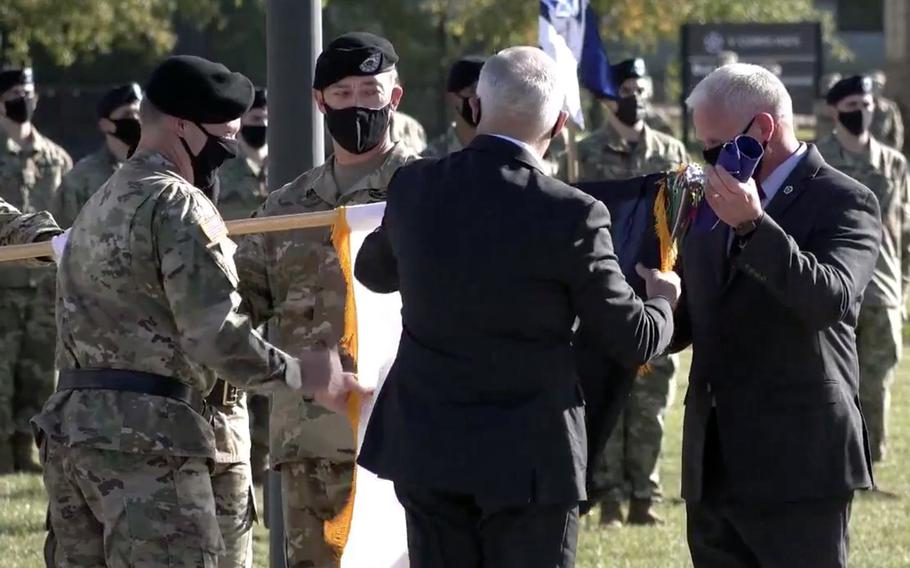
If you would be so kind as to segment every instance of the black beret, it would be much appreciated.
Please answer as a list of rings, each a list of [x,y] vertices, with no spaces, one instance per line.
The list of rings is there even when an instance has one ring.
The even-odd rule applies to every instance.
[[[317,58],[313,89],[322,90],[348,76],[367,76],[380,74],[393,68],[399,59],[393,45],[386,39],[367,32],[352,32],[336,37]]]
[[[267,93],[266,89],[262,88],[256,88],[255,90],[253,102],[250,109],[267,108]]]
[[[122,106],[138,101],[142,100],[142,91],[140,86],[134,82],[113,88],[103,95],[99,101],[97,107],[97,114],[98,118],[109,118],[114,111]]]
[[[8,90],[19,85],[29,85],[33,84],[33,74],[31,68],[9,68],[0,70],[0,94],[4,93]]]
[[[180,55],[170,57],[153,70],[145,89],[149,101],[165,114],[203,124],[223,124],[238,118],[248,110],[254,98],[253,85],[244,75],[231,71],[223,65],[196,56]]]
[[[640,58],[635,58],[622,61],[616,64],[611,66],[611,73],[616,86],[618,87],[626,80],[632,78],[643,78],[648,77],[647,69],[644,60]]]
[[[480,56],[465,56],[454,62],[449,72],[447,84],[447,91],[451,93],[456,93],[466,88],[474,85],[478,82],[481,70],[487,58]]]
[[[873,93],[873,84],[872,80],[869,76],[861,75],[856,75],[844,78],[834,84],[827,93],[826,100],[827,104],[834,106],[843,99],[852,95],[863,95]]]

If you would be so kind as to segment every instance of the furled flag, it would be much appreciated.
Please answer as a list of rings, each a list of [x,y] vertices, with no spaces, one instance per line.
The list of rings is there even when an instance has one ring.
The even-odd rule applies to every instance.
[[[333,242],[347,283],[347,295],[345,303],[345,327],[342,345],[357,363],[357,378],[363,385],[375,387],[378,393],[396,355],[401,331],[401,299],[399,294],[374,294],[353,278],[352,264],[366,236],[379,226],[384,214],[385,202],[337,209],[338,217],[333,227]],[[409,564],[404,512],[395,495],[393,484],[358,466],[356,466],[354,487],[348,505],[342,513],[325,525],[325,539],[341,556],[340,568],[407,568]],[[349,412],[357,437],[358,452],[374,403],[351,400]]]
[[[610,73],[610,65],[598,31],[599,19],[587,0],[540,0],[539,41],[541,48],[556,61],[563,75],[563,83],[566,88],[566,109],[576,124],[583,129],[584,120],[580,102],[579,75],[583,86],[599,97],[615,98],[617,92]]]

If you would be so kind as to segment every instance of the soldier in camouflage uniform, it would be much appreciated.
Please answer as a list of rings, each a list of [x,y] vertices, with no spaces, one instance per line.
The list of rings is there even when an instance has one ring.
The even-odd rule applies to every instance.
[[[5,263],[0,269],[0,474],[15,471],[41,471],[34,453],[34,442],[28,422],[53,392],[55,377],[53,355],[55,346],[54,315],[54,269],[52,265],[37,267]],[[26,213],[51,209],[54,197],[63,176],[72,166],[72,161],[64,150],[39,133],[31,121],[37,100],[31,68],[0,70],[0,198]]]
[[[820,98],[815,101],[813,105],[813,111],[816,121],[815,136],[815,140],[818,141],[826,138],[832,134],[834,130],[834,120],[832,120],[826,99],[827,92],[838,82],[842,79],[841,73],[828,73],[822,76],[820,83]]]
[[[878,141],[902,152],[904,145],[904,125],[902,115],[897,103],[883,95],[887,80],[886,74],[881,70],[871,73],[875,99],[875,107],[870,132]]]
[[[197,186],[209,187],[222,160],[236,151],[233,139],[254,92],[248,80],[220,65],[190,55],[167,58],[152,74],[141,109],[142,137],[137,153],[92,196],[77,219],[59,267],[58,322],[60,385],[33,423],[42,436],[41,451],[52,526],[57,539],[56,558],[61,566],[213,567],[224,545],[217,521],[209,467],[217,446],[201,400],[212,387],[215,372],[240,384],[275,389],[300,388],[331,408],[343,409],[350,389],[360,390],[352,376],[342,373],[336,353],[314,352],[296,359],[263,340],[240,310],[236,270],[230,252],[235,248],[215,207]]]
[[[141,131],[138,114],[142,93],[138,84],[131,83],[113,88],[103,95],[97,106],[98,128],[104,136],[104,144],[96,151],[78,161],[70,172],[65,175],[56,196],[52,212],[57,221],[67,228],[71,226],[82,207],[94,193],[123,163],[138,145]]]
[[[651,362],[651,371],[637,379],[623,413],[606,444],[602,461],[589,465],[595,468],[594,483],[601,506],[601,521],[607,525],[620,526],[623,521],[621,502],[631,495],[627,522],[631,524],[654,524],[662,521],[652,510],[652,503],[661,497],[658,463],[662,444],[664,419],[674,387],[677,360],[675,356],[663,356]],[[624,179],[667,170],[689,161],[683,142],[651,128],[644,120],[649,94],[649,78],[642,59],[630,59],[613,66],[613,76],[618,86],[619,101],[604,101],[607,108],[607,125],[578,144],[579,181],[611,180]]]
[[[883,224],[883,235],[880,254],[872,280],[866,289],[856,329],[857,344],[860,372],[860,401],[868,430],[873,462],[881,461],[886,453],[888,411],[890,399],[890,388],[902,349],[902,312],[907,296],[907,285],[910,280],[910,195],[908,191],[908,172],[906,159],[900,152],[879,142],[869,131],[875,104],[870,77],[855,76],[841,80],[828,93],[829,112],[836,125],[834,133],[818,143],[818,150],[829,164],[866,185],[876,194],[880,205]]]
[[[267,134],[268,117],[267,104],[267,94],[265,89],[257,88],[253,105],[242,118],[240,134],[238,138],[240,155],[225,162],[220,171],[220,188],[216,203],[224,219],[228,220],[246,218],[262,204],[267,196],[267,163],[268,157]]]
[[[464,56],[454,62],[449,72],[445,97],[446,104],[453,112],[453,120],[446,132],[432,141],[422,155],[429,157],[442,157],[462,149],[470,143],[476,135],[477,124],[469,101],[476,96],[476,87],[482,67],[486,61],[486,57],[476,56]]]
[[[334,154],[328,161],[272,193],[255,215],[266,216],[329,210],[342,206],[384,201],[386,188],[397,168],[415,157],[390,138],[389,119],[401,99],[402,90],[395,82],[397,55],[389,41],[368,33],[350,33],[336,38],[317,59],[314,87],[315,102],[324,114],[333,140]],[[241,282],[240,289],[257,323],[266,322],[268,337],[293,354],[302,349],[338,346],[343,330],[346,286],[331,239],[330,228],[256,235],[241,239],[236,257]],[[271,418],[271,463],[281,473],[289,568],[336,567],[335,552],[324,543],[323,524],[340,512],[350,496],[355,455],[355,436],[346,417],[331,414],[302,397],[274,397]],[[346,369],[353,370],[353,362],[348,354],[341,354]]]

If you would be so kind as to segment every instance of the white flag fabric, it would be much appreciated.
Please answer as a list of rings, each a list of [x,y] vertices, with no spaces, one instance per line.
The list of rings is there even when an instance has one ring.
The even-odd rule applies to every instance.
[[[588,0],[540,0],[539,39],[540,47],[557,62],[562,78],[562,83],[566,92],[565,108],[569,115],[580,128],[584,128],[584,119],[581,105],[578,75],[578,67],[581,60],[585,37],[585,16]]]
[[[404,512],[395,495],[393,484],[358,466],[356,470],[353,512],[348,540],[341,559],[341,568],[409,568]],[[354,301],[356,312],[356,354],[358,378],[363,385],[376,387],[378,393],[396,355],[401,331],[401,299],[399,294],[374,294],[351,277],[354,289]],[[381,224],[385,208],[385,202],[344,208],[344,213],[350,232],[349,245],[352,264],[366,236]],[[358,426],[358,452],[363,439],[373,405],[372,400],[361,405]]]

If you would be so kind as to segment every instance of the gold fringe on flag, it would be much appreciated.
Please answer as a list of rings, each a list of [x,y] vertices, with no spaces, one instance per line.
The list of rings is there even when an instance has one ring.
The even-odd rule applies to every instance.
[[[343,334],[339,345],[352,357],[356,365],[358,353],[357,321],[350,239],[351,230],[346,219],[345,207],[339,207],[337,211],[337,218],[332,229],[332,242],[337,254],[346,285]],[[356,486],[356,466],[353,475],[351,493],[343,509],[333,518],[324,522],[324,540],[334,552],[339,563],[350,534]],[[351,395],[348,401],[347,415],[352,427],[355,439],[355,448],[360,416],[361,399],[358,395]]]
[[[670,197],[667,185],[667,179],[665,176],[658,184],[658,192],[654,202],[653,211],[655,219],[655,230],[658,237],[660,252],[660,265],[659,269],[663,272],[671,271],[675,266],[678,253],[677,244],[672,238],[670,226],[671,220],[668,214],[668,210],[667,205]]]

